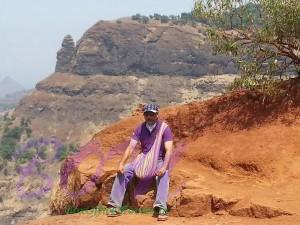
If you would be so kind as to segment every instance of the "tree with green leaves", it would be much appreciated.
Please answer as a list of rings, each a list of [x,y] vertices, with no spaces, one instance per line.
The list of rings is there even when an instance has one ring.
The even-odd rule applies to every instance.
[[[300,0],[196,0],[193,13],[197,18],[207,20],[209,25],[208,31],[208,35],[214,46],[215,51],[219,53],[226,53],[233,56],[240,70],[242,75],[241,79],[250,82],[254,85],[259,84],[267,79],[273,79],[275,74],[280,77],[284,74],[296,73],[300,76]]]
[[[22,135],[25,131],[28,139],[31,135],[32,131],[30,127],[29,128],[30,121],[29,119],[21,118],[20,122],[20,126],[14,127],[11,128],[10,126],[12,123],[12,119],[8,117],[8,114],[5,119],[5,123],[3,129],[3,133],[1,137],[0,138],[0,157],[6,160],[10,160],[14,154],[16,148],[20,141]]]
[[[20,127],[15,127],[13,128],[8,128],[4,130],[4,133],[1,139],[0,144],[0,156],[5,159],[11,159],[11,158],[15,151],[15,149],[21,136],[22,131]]]

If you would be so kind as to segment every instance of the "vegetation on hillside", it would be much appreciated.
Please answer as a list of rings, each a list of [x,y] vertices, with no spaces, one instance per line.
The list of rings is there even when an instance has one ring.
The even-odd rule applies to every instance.
[[[65,211],[65,214],[73,214],[78,213],[82,214],[99,215],[106,215],[109,209],[107,206],[101,205],[99,205],[94,208],[87,207],[85,208],[77,208],[73,206],[69,206]],[[120,206],[120,210],[121,214],[153,214],[153,208],[148,208],[140,207],[142,208],[131,207],[126,205],[121,207]]]
[[[162,23],[169,23],[169,22],[173,24],[180,25],[191,24],[189,25],[195,26],[197,22],[204,22],[206,21],[201,21],[201,19],[194,17],[193,13],[191,12],[185,12],[178,15],[163,15],[156,13],[152,14],[154,15],[147,16],[139,14],[132,15],[131,18],[131,19],[145,24],[149,23],[150,20],[154,20],[159,21]]]
[[[3,111],[9,110],[15,108],[16,107],[16,103],[0,103],[0,112]]]
[[[217,53],[225,53],[233,56],[241,72],[241,78],[234,83],[233,87],[240,87],[247,88],[271,86],[277,83],[273,81],[292,74],[296,74],[300,75],[300,2],[296,0],[199,0],[195,2],[194,15],[199,18],[206,19],[211,28],[207,30],[209,37],[212,42]]]
[[[14,119],[8,117],[8,114],[5,114],[3,118],[3,122],[1,125],[2,133],[3,131],[2,136],[0,140],[0,157],[6,160],[10,160],[15,152],[15,150],[17,146],[20,141],[21,137],[23,134],[27,136],[27,138],[30,138],[32,131],[29,126],[30,122],[27,118],[27,120],[23,118],[21,119],[20,124],[19,126],[11,127],[12,124]]]
[[[61,144],[58,140],[41,138],[31,138],[32,131],[30,127],[30,120],[22,118],[20,122],[19,126],[13,126],[14,118],[9,117],[6,113],[0,123],[0,165],[0,169],[4,168],[8,161],[15,160],[17,166],[24,164],[35,158],[42,160],[47,160],[51,159],[60,161],[65,159],[69,156],[78,151],[79,147],[78,145],[72,143],[68,144]],[[56,144],[51,151],[51,140]],[[50,155],[52,151],[54,154]]]
[[[69,156],[77,152],[78,152],[79,148],[79,146],[73,143],[69,144],[65,144],[61,146],[61,149],[59,149],[57,156],[59,160],[63,160],[67,158]]]

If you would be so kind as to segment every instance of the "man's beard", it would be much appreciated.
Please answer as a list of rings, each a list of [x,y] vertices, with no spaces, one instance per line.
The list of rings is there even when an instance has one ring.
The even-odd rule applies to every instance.
[[[155,121],[150,121],[146,122],[148,125],[152,126],[157,122]]]
[[[150,125],[151,126],[152,126],[156,123],[158,119],[157,119],[153,121],[146,121],[146,124]]]

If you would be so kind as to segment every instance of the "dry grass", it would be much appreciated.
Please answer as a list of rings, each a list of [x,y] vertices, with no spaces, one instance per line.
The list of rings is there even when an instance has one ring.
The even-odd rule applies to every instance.
[[[76,169],[72,169],[71,173],[67,175],[66,185],[61,182],[56,184],[52,191],[50,199],[50,203],[49,208],[50,208],[51,214],[65,214],[66,210],[71,207],[77,207],[77,201],[76,197],[78,192],[81,188],[80,175],[79,171],[75,168]],[[69,170],[64,170],[65,167],[70,166],[69,164],[74,162],[66,160],[63,164],[61,168],[61,171],[67,171]]]

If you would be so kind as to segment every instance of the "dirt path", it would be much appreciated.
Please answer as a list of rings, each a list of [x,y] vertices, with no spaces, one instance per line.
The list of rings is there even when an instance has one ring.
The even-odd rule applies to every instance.
[[[104,215],[92,215],[72,214],[74,215],[56,216],[50,217],[37,220],[30,222],[19,223],[18,225],[113,225],[117,224],[128,225],[150,225],[154,224],[173,225],[181,225],[185,224],[196,225],[258,225],[300,225],[300,216],[285,216],[269,219],[258,219],[241,217],[225,216],[208,215],[200,217],[192,218],[170,217],[168,221],[163,222],[159,222],[154,218],[150,215],[124,215],[120,217],[114,218],[109,218]]]

